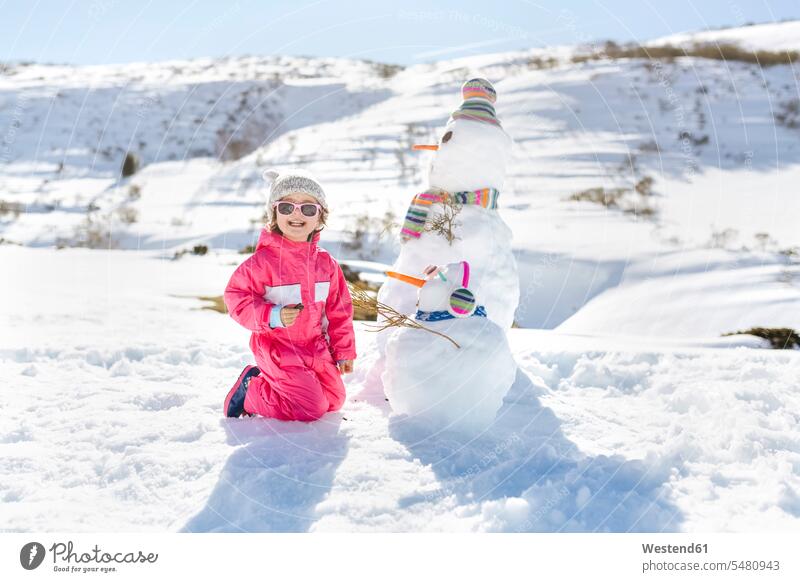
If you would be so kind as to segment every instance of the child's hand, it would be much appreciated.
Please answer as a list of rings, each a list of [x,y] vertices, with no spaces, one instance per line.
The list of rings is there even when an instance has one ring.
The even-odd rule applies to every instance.
[[[290,307],[283,307],[280,311],[280,319],[284,326],[288,327],[293,325],[299,314],[302,310],[302,308]]]
[[[345,374],[353,372],[354,365],[353,360],[340,360],[337,364],[340,374]]]

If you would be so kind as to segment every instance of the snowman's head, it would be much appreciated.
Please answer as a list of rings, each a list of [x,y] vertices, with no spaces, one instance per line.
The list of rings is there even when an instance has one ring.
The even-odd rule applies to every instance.
[[[429,186],[450,192],[469,191],[485,188],[502,189],[512,145],[512,140],[502,128],[495,114],[494,105],[496,94],[494,88],[487,80],[478,78],[467,81],[462,88],[463,104],[454,113],[442,132],[439,142],[434,145],[415,146],[416,149],[428,149],[436,151],[429,170]]]
[[[446,125],[429,169],[429,186],[450,192],[471,191],[483,188],[494,188],[501,191],[505,178],[507,165],[511,149],[511,138],[498,126],[492,126],[485,123],[462,119],[455,119]]]
[[[418,306],[421,311],[446,311],[457,317],[470,317],[477,307],[477,300],[469,288],[470,282],[470,268],[467,260],[456,263],[452,263],[442,267],[429,267],[426,271],[427,278],[425,283],[418,292]]]

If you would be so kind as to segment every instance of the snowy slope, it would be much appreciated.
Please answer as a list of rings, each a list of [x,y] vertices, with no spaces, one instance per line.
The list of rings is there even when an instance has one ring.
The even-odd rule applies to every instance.
[[[713,336],[758,327],[781,327],[800,328],[800,311],[796,307],[800,298],[800,264],[772,264],[769,255],[756,253],[743,257],[727,251],[715,250],[667,253],[653,257],[651,262],[643,261],[626,269],[620,284],[588,302],[581,310],[559,326],[559,332],[601,333],[612,328],[619,334],[656,338]]]
[[[712,247],[770,251],[772,264],[785,264],[785,253],[800,244],[793,217],[800,208],[790,185],[796,182],[799,152],[796,129],[776,122],[774,117],[798,93],[792,66],[760,68],[744,63],[688,59],[654,65],[643,60],[568,62],[569,53],[562,49],[550,51],[563,64],[542,70],[529,62],[547,52],[504,53],[411,67],[387,79],[378,74],[374,65],[347,61],[244,60],[221,63],[195,62],[149,66],[147,78],[134,64],[108,75],[86,67],[69,71],[75,78],[130,87],[164,85],[162,101],[179,89],[187,110],[207,111],[198,130],[177,123],[163,136],[151,125],[183,119],[170,108],[155,107],[140,129],[130,108],[145,90],[114,90],[127,105],[116,108],[110,94],[90,90],[97,121],[123,143],[162,144],[141,150],[145,168],[129,179],[119,180],[120,151],[104,162],[93,136],[71,106],[62,110],[51,124],[35,102],[21,100],[31,85],[51,91],[69,75],[52,71],[53,81],[37,65],[3,78],[5,103],[23,103],[20,126],[33,131],[20,132],[9,163],[0,166],[3,202],[18,203],[27,212],[0,216],[3,239],[29,245],[75,244],[93,238],[96,246],[175,251],[201,243],[214,248],[240,249],[255,241],[263,202],[260,171],[268,166],[304,165],[324,179],[335,202],[326,243],[341,257],[375,259],[389,264],[399,249],[391,236],[380,237],[385,222],[399,222],[412,195],[425,185],[426,154],[410,151],[410,144],[435,140],[449,113],[459,105],[458,87],[465,78],[479,73],[497,81],[499,116],[516,143],[501,212],[514,231],[523,284],[529,283],[517,321],[521,326],[553,328],[565,320],[590,299],[620,281],[625,267],[651,254]],[[260,139],[267,142],[242,159],[221,163],[213,157],[195,157],[198,142],[212,149],[211,136],[226,123],[226,110],[239,107],[219,95],[265,83],[277,75],[280,87],[267,93],[281,122]],[[626,194],[615,208],[567,199],[591,188],[631,188],[643,178],[653,178],[650,197]],[[273,109],[248,101],[234,128]],[[654,214],[638,219],[625,211],[648,209]],[[6,119],[14,119],[16,109],[6,108]],[[290,91],[303,96],[299,101],[287,97]],[[300,64],[319,72],[316,78]]]
[[[360,61],[271,57],[87,67],[16,65],[0,75],[0,263],[15,279],[0,288],[0,452],[0,518],[8,530],[248,530],[728,531],[797,529],[800,513],[797,380],[800,351],[768,351],[762,339],[719,335],[753,326],[800,327],[798,197],[800,133],[787,114],[798,97],[797,68],[685,58],[667,62],[601,60],[571,63],[572,48],[473,56],[394,71]],[[324,180],[332,210],[321,244],[375,281],[399,252],[394,234],[412,196],[425,187],[427,154],[410,151],[412,143],[432,143],[459,101],[459,85],[476,74],[493,80],[498,91],[497,112],[516,145],[499,211],[513,231],[523,297],[509,338],[521,371],[493,428],[467,443],[390,415],[372,345],[375,336],[359,323],[357,373],[347,377],[348,400],[343,410],[311,425],[220,418],[221,398],[244,364],[251,362],[245,330],[192,297],[219,295],[245,247],[258,237],[263,204],[260,172],[269,167],[307,166]],[[615,206],[569,199],[572,195],[595,188],[625,190]],[[118,176],[126,150],[139,154],[144,167],[129,179]],[[208,255],[169,259],[197,244],[208,245]],[[644,177],[654,180],[647,196],[632,191]],[[89,243],[96,249],[53,248]],[[744,38],[755,26],[732,31]]]
[[[171,228],[189,223],[195,207],[222,203],[233,208],[238,225],[247,224],[247,216],[236,212],[242,188],[235,182],[214,185],[213,180],[221,167],[219,160],[233,160],[265,147],[278,135],[356,112],[388,95],[374,64],[340,59],[308,59],[296,57],[247,58],[150,63],[115,66],[65,67],[42,65],[18,66],[0,77],[0,127],[7,128],[0,175],[2,201],[20,205],[24,216],[1,227],[5,239],[31,245],[75,244],[76,234],[87,231],[87,223],[114,231],[105,247],[147,248],[149,229],[160,233],[159,247],[167,235],[170,247],[183,241],[167,233]],[[128,150],[138,156],[146,171],[129,180],[119,177],[123,160]],[[259,176],[250,169],[250,181]],[[156,181],[158,188],[147,188]]]
[[[782,22],[759,24],[725,29],[680,33],[658,38],[646,44],[654,46],[667,45],[685,46],[700,43],[738,44],[744,48],[755,50],[782,51],[795,51],[800,50],[800,21],[794,20]]]

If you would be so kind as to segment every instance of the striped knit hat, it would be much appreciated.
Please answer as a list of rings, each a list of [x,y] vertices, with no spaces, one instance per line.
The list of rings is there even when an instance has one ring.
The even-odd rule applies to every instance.
[[[460,108],[451,114],[451,118],[455,120],[461,118],[488,123],[499,126],[501,125],[496,116],[493,104],[496,100],[496,91],[492,85],[488,80],[481,78],[475,78],[466,82],[462,87],[462,95],[464,100]]]

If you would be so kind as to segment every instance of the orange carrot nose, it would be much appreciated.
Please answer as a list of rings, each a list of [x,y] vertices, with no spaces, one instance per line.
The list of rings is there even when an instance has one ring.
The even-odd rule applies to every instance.
[[[422,287],[426,282],[426,280],[408,275],[392,271],[386,271],[385,274],[389,277],[391,277],[410,284],[418,287]]]
[[[434,150],[434,151],[439,149],[438,145],[416,144],[412,145],[412,149],[417,150]]]

